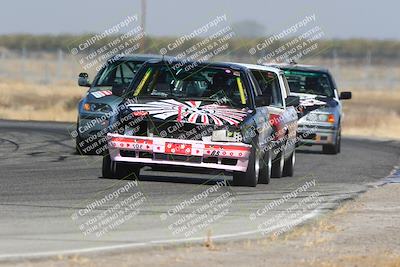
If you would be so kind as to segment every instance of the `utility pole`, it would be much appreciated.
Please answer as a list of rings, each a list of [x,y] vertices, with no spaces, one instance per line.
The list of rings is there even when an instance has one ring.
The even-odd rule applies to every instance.
[[[146,0],[141,0],[141,28],[143,35],[142,40],[141,38],[141,43],[140,47],[141,53],[145,53],[146,39],[146,19]]]
[[[364,74],[365,76],[366,87],[369,89],[373,88],[373,78],[372,80],[370,74],[371,70],[372,54],[371,50],[368,50],[366,56],[366,62]]]

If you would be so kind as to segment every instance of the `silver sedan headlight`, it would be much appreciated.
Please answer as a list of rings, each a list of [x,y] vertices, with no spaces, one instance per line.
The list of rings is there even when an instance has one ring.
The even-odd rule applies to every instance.
[[[306,119],[307,121],[320,122],[334,123],[335,122],[335,118],[334,114],[328,113],[309,113],[306,117]]]

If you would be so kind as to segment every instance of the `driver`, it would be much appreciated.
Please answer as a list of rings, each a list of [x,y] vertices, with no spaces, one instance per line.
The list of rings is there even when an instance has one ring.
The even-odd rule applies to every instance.
[[[224,73],[216,73],[213,77],[212,83],[208,90],[204,93],[203,97],[210,97],[216,95],[226,96],[227,93],[231,91],[231,87],[229,81],[231,78],[230,76]]]

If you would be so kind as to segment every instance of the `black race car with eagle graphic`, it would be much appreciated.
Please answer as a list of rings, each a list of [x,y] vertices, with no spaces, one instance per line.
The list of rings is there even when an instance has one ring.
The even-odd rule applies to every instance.
[[[130,86],[126,88],[113,88],[113,94],[125,98],[118,116],[119,126],[117,132],[108,134],[108,144],[109,154],[103,158],[103,177],[118,177],[133,176],[138,179],[141,166],[161,168],[172,165],[176,168],[211,169],[233,173],[234,184],[250,186],[255,186],[259,183],[268,183],[271,175],[272,161],[277,157],[270,153],[272,143],[280,143],[273,137],[275,128],[270,126],[268,106],[271,100],[254,86],[255,80],[248,66],[230,63],[197,63],[174,61],[153,60],[145,63]],[[277,76],[280,70],[259,66]]]

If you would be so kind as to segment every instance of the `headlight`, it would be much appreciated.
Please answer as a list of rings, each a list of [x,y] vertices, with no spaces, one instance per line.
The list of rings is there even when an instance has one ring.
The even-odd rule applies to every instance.
[[[306,118],[307,118],[307,121],[322,122],[334,123],[335,122],[335,118],[334,114],[329,114],[313,113],[309,113]]]
[[[256,129],[254,126],[250,125],[246,125],[242,127],[241,131],[242,135],[242,139],[244,143],[248,144],[252,144],[251,143],[253,139],[256,135],[257,134]]]
[[[319,116],[318,114],[318,119],[319,121],[323,121],[324,122],[328,120],[328,115],[326,114],[320,114]]]
[[[83,106],[83,110],[87,111],[96,112],[108,112],[112,111],[112,109],[109,105],[101,103],[85,103]]]
[[[225,130],[214,130],[212,133],[211,141],[216,142],[240,142],[242,141],[242,137],[241,133],[237,131],[233,131],[224,129]]]

